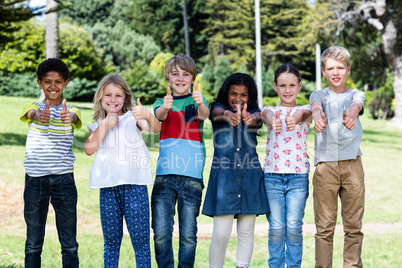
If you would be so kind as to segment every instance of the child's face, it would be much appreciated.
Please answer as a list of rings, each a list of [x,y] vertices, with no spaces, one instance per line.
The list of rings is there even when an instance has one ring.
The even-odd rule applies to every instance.
[[[350,66],[347,66],[345,62],[334,60],[336,59],[328,58],[325,63],[325,66],[321,68],[322,72],[322,73],[326,78],[329,84],[329,88],[333,91],[339,93],[343,93],[343,92],[347,91],[346,83],[347,77],[350,73]]]
[[[117,87],[113,84],[109,84],[104,88],[104,93],[101,100],[102,107],[106,110],[107,114],[113,110],[120,115],[122,115],[122,109],[125,103],[125,95],[124,91]]]
[[[277,81],[276,85],[274,82],[274,90],[277,91],[279,97],[281,101],[280,105],[286,107],[294,107],[296,104],[296,98],[300,89],[301,89],[302,85],[302,83],[298,81],[298,77],[295,75],[291,73],[283,73],[277,77]]]
[[[231,108],[235,110],[237,110],[237,106],[240,105],[241,109],[243,109],[243,105],[249,101],[249,97],[248,88],[244,85],[231,85],[229,89],[228,96],[228,102]]]
[[[189,94],[189,89],[191,85],[193,82],[193,76],[187,71],[180,69],[177,65],[176,68],[173,68],[171,73],[168,76],[168,81],[170,85],[173,90],[173,95],[176,96],[183,96]]]
[[[47,100],[49,100],[50,105],[54,105],[56,106],[60,104],[61,102],[61,98],[64,88],[66,88],[68,84],[69,80],[64,80],[63,76],[59,73],[55,71],[51,71],[46,73],[43,77],[41,81],[37,79],[37,82],[40,88],[44,91],[46,101]]]

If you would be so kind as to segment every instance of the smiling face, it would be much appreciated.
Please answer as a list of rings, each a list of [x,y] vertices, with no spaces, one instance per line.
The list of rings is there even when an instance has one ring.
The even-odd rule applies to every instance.
[[[274,83],[274,90],[277,91],[279,97],[281,101],[280,105],[284,107],[294,107],[296,104],[296,100],[298,93],[302,86],[301,80],[299,83],[299,80],[297,76],[291,73],[281,73],[277,78],[277,83]]]
[[[240,105],[241,109],[243,109],[243,105],[249,101],[249,95],[248,88],[244,85],[230,85],[229,91],[228,94],[228,102],[231,108],[235,110],[237,110],[237,106]]]
[[[167,82],[168,81],[169,82],[171,87],[173,90],[173,95],[176,96],[183,96],[189,94],[189,89],[191,85],[193,82],[193,77],[190,72],[180,69],[177,65],[175,69],[174,67],[170,73],[169,73]]]
[[[58,72],[54,71],[49,71],[51,72],[48,72],[43,76],[42,80],[37,80],[37,82],[40,88],[44,91],[46,101],[47,100],[49,100],[50,105],[54,105],[56,106],[60,104],[62,100],[61,99],[61,98],[64,88],[66,88],[68,84],[69,80],[65,80],[62,75]]]
[[[109,84],[105,86],[104,93],[101,99],[101,103],[103,108],[106,110],[107,114],[113,110],[120,115],[122,115],[122,109],[125,102],[125,92],[113,84]]]
[[[326,77],[329,84],[329,88],[333,91],[337,93],[342,93],[347,91],[346,83],[347,77],[350,73],[350,66],[347,66],[346,62],[336,60],[331,58],[328,58],[325,62],[325,66],[321,68],[322,72],[322,74]]]

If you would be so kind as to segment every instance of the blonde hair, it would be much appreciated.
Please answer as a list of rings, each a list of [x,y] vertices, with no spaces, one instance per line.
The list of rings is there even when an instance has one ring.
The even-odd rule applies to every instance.
[[[174,69],[177,69],[177,66],[181,69],[190,73],[192,76],[193,81],[195,80],[197,73],[196,66],[194,60],[190,57],[182,54],[178,54],[170,59],[167,63],[165,67],[165,77],[166,81],[169,81],[169,74],[173,72]]]
[[[101,103],[101,100],[104,95],[105,87],[110,84],[112,84],[120,89],[124,92],[125,96],[125,101],[122,110],[123,114],[132,109],[132,95],[130,90],[125,80],[118,74],[111,74],[106,76],[101,80],[99,84],[93,100],[94,106],[94,115],[93,117],[94,121],[105,118],[107,114]]]
[[[327,48],[321,55],[321,63],[323,68],[325,68],[325,64],[328,58],[334,59],[335,60],[344,62],[347,66],[348,68],[350,65],[350,54],[344,47],[338,46],[334,46]]]

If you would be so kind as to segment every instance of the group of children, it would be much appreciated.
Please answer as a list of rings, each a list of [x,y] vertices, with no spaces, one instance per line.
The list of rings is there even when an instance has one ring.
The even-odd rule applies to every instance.
[[[330,47],[322,53],[322,71],[330,87],[312,93],[310,99],[311,105],[298,106],[295,101],[302,84],[298,69],[290,64],[281,65],[275,72],[274,87],[280,99],[278,107],[267,106],[260,110],[258,106],[256,84],[249,75],[242,73],[232,74],[225,80],[216,97],[209,107],[194,81],[197,73],[194,61],[189,56],[177,55],[168,61],[165,68],[166,79],[170,84],[164,97],[156,100],[153,106],[154,115],[142,106],[139,98],[135,101],[126,82],[119,74],[108,75],[102,79],[94,96],[94,123],[88,126],[89,134],[83,148],[88,155],[96,154],[89,176],[90,188],[100,188],[100,215],[104,241],[104,267],[118,267],[120,247],[123,235],[124,217],[135,253],[136,267],[151,267],[149,207],[151,207],[151,225],[154,237],[155,258],[159,268],[174,267],[172,236],[177,203],[179,235],[178,267],[194,267],[197,238],[197,218],[200,212],[205,158],[203,123],[208,118],[212,121],[214,152],[202,213],[213,218],[213,231],[209,252],[209,267],[223,267],[226,249],[231,234],[233,222],[237,218],[238,245],[236,267],[249,267],[253,250],[255,220],[258,215],[266,215],[269,225],[268,248],[269,252],[268,267],[301,267],[303,244],[302,227],[305,207],[309,192],[309,164],[306,141],[310,123],[315,120],[315,170],[313,178],[314,211],[316,227],[316,267],[332,267],[333,239],[337,216],[338,194],[341,200],[345,235],[344,250],[344,267],[362,267],[361,254],[363,235],[361,231],[364,206],[364,177],[359,146],[363,131],[358,116],[362,114],[365,96],[363,92],[345,87],[347,76],[350,72],[350,54],[342,47]],[[57,229],[62,250],[63,267],[79,267],[76,238],[77,212],[77,193],[73,173],[74,157],[72,147],[74,129],[82,126],[80,110],[65,103],[61,96],[68,83],[68,68],[60,59],[47,59],[38,66],[37,75],[39,87],[45,92],[45,100],[40,103],[27,104],[20,119],[29,124],[26,149],[25,169],[24,214],[27,227],[27,236],[25,248],[25,267],[40,267],[49,199],[55,209]],[[154,182],[151,167],[151,156],[142,137],[142,131],[160,133],[160,146]],[[262,169],[256,149],[258,132],[264,122],[268,128],[265,162]],[[154,183],[150,205],[147,185]]]

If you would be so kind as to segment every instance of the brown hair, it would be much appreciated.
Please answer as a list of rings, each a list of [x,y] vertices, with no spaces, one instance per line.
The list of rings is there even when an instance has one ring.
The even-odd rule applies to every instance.
[[[195,80],[197,73],[196,66],[194,60],[190,57],[182,54],[178,54],[170,59],[167,63],[165,67],[165,77],[166,81],[169,81],[169,74],[173,72],[173,70],[177,68],[177,66],[181,69],[190,73],[192,76],[193,81]]]

